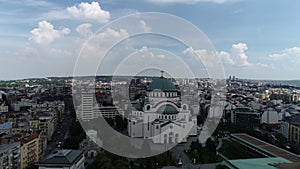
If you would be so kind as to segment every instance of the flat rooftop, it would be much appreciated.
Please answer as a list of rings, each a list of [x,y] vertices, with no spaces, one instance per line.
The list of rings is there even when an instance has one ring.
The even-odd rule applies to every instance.
[[[238,133],[240,134],[231,134],[233,137],[243,142],[256,147],[260,149],[260,150],[264,150],[268,153],[270,153],[278,157],[281,157],[290,161],[294,163],[300,163],[300,156],[283,149],[280,148],[268,143],[251,136],[243,133]]]
[[[242,169],[278,169],[278,167],[276,166],[286,164],[292,163],[291,162],[283,158],[279,157],[273,157],[271,158],[265,158],[247,159],[233,160],[229,160],[229,162],[237,168]],[[231,167],[229,166],[228,166],[229,168]],[[295,169],[297,168],[292,168]]]

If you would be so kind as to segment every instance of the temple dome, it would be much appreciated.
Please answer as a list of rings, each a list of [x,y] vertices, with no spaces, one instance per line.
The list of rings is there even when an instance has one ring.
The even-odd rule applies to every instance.
[[[158,77],[160,78],[154,78],[152,82],[149,85],[147,90],[150,91],[156,90],[169,91],[176,91],[178,90],[175,86],[172,81],[168,79],[163,77]]]
[[[176,114],[179,112],[177,110],[174,106],[167,104],[165,105],[164,105],[160,107],[159,107],[157,112],[159,113],[166,114]]]

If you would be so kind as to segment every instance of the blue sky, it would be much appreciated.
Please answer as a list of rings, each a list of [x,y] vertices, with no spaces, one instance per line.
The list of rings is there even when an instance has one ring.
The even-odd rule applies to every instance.
[[[195,25],[208,37],[215,47],[218,54],[223,63],[225,76],[234,75],[241,78],[262,79],[300,79],[300,43],[300,1],[296,1],[246,0],[108,0],[96,1],[54,0],[50,1],[42,0],[24,0],[16,1],[0,0],[0,79],[19,79],[33,77],[58,76],[67,76],[72,75],[77,56],[83,44],[91,34],[109,22],[125,15],[141,12],[159,12],[172,14],[183,18]]]

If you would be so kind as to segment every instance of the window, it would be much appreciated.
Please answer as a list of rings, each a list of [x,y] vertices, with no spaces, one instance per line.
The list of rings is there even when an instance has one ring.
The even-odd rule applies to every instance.
[[[187,105],[183,105],[183,110],[187,110]]]

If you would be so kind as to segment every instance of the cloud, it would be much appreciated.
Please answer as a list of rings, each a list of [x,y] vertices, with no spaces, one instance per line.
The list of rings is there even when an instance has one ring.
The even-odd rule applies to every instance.
[[[189,4],[201,3],[205,2],[212,3],[222,4],[224,3],[236,1],[237,0],[147,0],[150,2],[158,4],[165,4],[174,3]]]
[[[244,43],[239,43],[237,44],[233,44],[229,52],[225,52],[225,51],[218,52],[219,57],[222,59],[223,63],[238,66],[251,66],[252,64],[248,62],[248,57],[246,53],[246,52],[248,49],[247,45]]]
[[[78,5],[69,7],[66,9],[69,15],[70,14],[73,18],[78,19],[84,19],[93,20],[101,23],[105,23],[109,21],[110,19],[110,12],[103,10],[98,2],[92,2],[90,3],[86,2],[82,2]]]
[[[137,50],[140,52],[141,56],[143,59],[147,59],[152,61],[153,60],[157,61],[157,59],[164,59],[166,56],[163,54],[157,54],[157,55],[152,52],[151,49],[150,50],[147,46],[143,46],[143,47]]]
[[[151,31],[151,28],[148,26],[147,25],[145,21],[143,20],[140,21],[140,27],[144,30],[142,31],[147,32]]]
[[[83,58],[97,58],[102,55],[112,46],[119,41],[128,37],[129,37],[129,33],[124,29],[122,29],[116,30],[111,28],[107,28],[101,32],[95,34],[94,33],[88,41],[83,51]],[[84,26],[82,27],[86,27],[88,26]]]
[[[235,64],[235,63],[231,57],[229,53],[222,51],[218,53],[219,57],[222,58],[224,64],[225,63],[232,65]]]
[[[92,25],[88,23],[83,23],[85,24],[82,24],[76,27],[76,30],[80,35],[84,37],[88,37],[89,36],[93,33],[91,29]]]
[[[70,33],[70,29],[68,28],[64,28],[60,30],[58,30],[54,29],[54,27],[50,22],[43,20],[38,23],[38,28],[33,28],[35,29],[31,30],[31,34],[32,34],[30,38],[29,39],[34,41],[35,43],[40,44],[47,44],[53,42],[54,40],[64,36]]]
[[[217,67],[220,66],[220,62],[221,63],[219,59],[214,51],[208,51],[205,49],[194,49],[191,47],[189,47],[182,52],[184,54],[190,55],[195,57],[192,58],[189,58],[189,61],[193,63],[197,63],[199,61],[203,64],[205,68],[207,68],[212,69]],[[194,60],[195,59],[197,60]]]
[[[293,48],[288,48],[281,51],[277,53],[271,54],[267,57],[270,59],[275,61],[276,60],[295,61],[293,62],[297,61],[298,63],[300,60],[300,47],[291,47]]]

